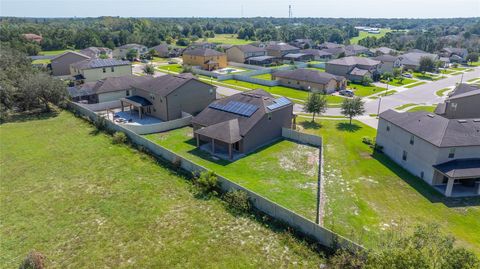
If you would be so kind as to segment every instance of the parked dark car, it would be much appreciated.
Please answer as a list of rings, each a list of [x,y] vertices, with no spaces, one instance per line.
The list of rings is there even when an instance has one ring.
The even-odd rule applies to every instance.
[[[343,90],[339,91],[339,94],[343,96],[352,97],[354,96],[354,92],[350,90]]]

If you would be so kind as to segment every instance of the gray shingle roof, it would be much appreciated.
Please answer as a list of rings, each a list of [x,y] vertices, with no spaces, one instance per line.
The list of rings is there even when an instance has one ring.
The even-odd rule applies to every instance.
[[[337,81],[343,79],[343,77],[339,76],[332,75],[332,74],[311,69],[294,69],[296,70],[280,71],[273,73],[273,76],[295,80],[311,82],[319,84],[328,84],[332,79]]]
[[[268,50],[282,51],[297,50],[301,50],[298,48],[285,43],[281,43],[279,44],[275,44],[269,45],[265,48]]]
[[[357,65],[374,66],[380,64],[380,61],[375,60],[368,58],[364,57],[348,56],[350,57],[345,57],[329,61],[328,64],[340,65],[351,66]]]
[[[395,62],[398,58],[397,56],[393,56],[388,54],[383,54],[385,55],[381,55],[376,57],[372,57],[373,60],[375,60],[383,62]]]
[[[161,96],[166,96],[189,81],[194,80],[198,81],[200,83],[205,83],[199,80],[191,74],[187,74],[171,75],[166,75],[157,77],[143,81],[133,87],[140,89],[157,94]]]
[[[338,54],[345,53],[345,48],[341,47],[333,47],[335,48],[330,48],[322,49],[321,51],[329,53],[333,55],[334,54]]]
[[[333,54],[328,52],[327,51],[315,49],[305,49],[300,51],[303,53],[308,54],[310,54],[316,56],[322,57],[323,56],[330,56]]]
[[[437,170],[451,178],[469,178],[480,177],[480,158],[476,158],[472,159],[459,159],[432,166]]]
[[[460,98],[473,95],[480,94],[480,87],[470,84],[463,83],[458,85],[457,85],[455,89],[449,94],[449,98],[447,99],[453,99]]]
[[[167,44],[160,44],[151,48],[152,49],[159,53],[168,53],[169,51],[169,49]]]
[[[364,69],[361,69],[356,67],[352,69],[348,74],[355,76],[364,76],[369,73],[369,71]]]
[[[196,49],[191,49],[184,51],[183,55],[201,56],[207,57],[208,56],[219,56],[226,55],[223,53],[212,49],[206,48],[194,48]]]
[[[439,57],[435,54],[426,53],[418,52],[412,52],[404,54],[403,54],[398,57],[400,60],[402,64],[411,65],[419,65],[420,63],[420,59],[423,57],[428,57],[434,59],[434,60],[438,58]]]
[[[130,65],[132,64],[128,61],[119,60],[115,59],[102,59],[92,58],[94,59],[89,59],[78,62],[72,64],[73,67],[79,69],[87,69],[100,68],[116,66]]]
[[[52,61],[56,60],[65,56],[66,55],[70,54],[74,54],[85,58],[85,59],[89,59],[91,58],[87,55],[83,54],[79,52],[73,51],[67,51],[61,54],[51,58]]]
[[[265,52],[267,51],[263,48],[262,48],[248,44],[246,45],[236,45],[232,47],[236,47],[243,52]]]
[[[215,124],[199,129],[195,131],[198,134],[219,140],[231,144],[240,141],[242,138],[240,134],[240,129],[238,119],[233,119]]]
[[[438,147],[480,146],[480,120],[476,119],[448,119],[441,116],[426,112],[409,112],[401,113],[391,110],[387,110],[379,115],[379,117],[432,144]]]

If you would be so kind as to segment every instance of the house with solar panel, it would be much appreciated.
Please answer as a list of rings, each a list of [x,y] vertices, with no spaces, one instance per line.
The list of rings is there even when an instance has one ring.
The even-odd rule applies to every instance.
[[[293,103],[288,99],[284,97],[276,98],[269,93],[259,89],[256,90],[239,93],[216,101],[212,103],[192,119],[192,123],[197,146],[201,149],[209,152],[216,156],[226,159],[232,160],[240,158],[249,153],[282,137],[282,128],[291,128],[293,116]]]
[[[81,82],[91,82],[100,80],[109,77],[117,77],[121,76],[132,75],[132,70],[131,63],[128,61],[119,60],[115,59],[106,59],[91,58],[70,64],[70,73],[76,81]]]

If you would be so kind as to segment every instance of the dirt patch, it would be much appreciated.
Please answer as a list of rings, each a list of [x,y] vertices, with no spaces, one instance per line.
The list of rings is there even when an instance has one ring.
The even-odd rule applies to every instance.
[[[297,171],[305,175],[313,177],[317,175],[318,168],[319,156],[318,149],[310,146],[302,145],[298,145],[295,149],[286,153],[282,153],[279,159],[279,164],[282,169],[286,171]]]

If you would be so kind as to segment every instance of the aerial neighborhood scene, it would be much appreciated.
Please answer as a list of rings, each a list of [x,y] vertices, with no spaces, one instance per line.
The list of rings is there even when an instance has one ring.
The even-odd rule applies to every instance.
[[[216,268],[479,269],[480,265],[480,4],[479,0],[452,1],[434,0],[391,2],[378,0],[272,1],[129,1],[1,0],[0,7],[0,268]]]

